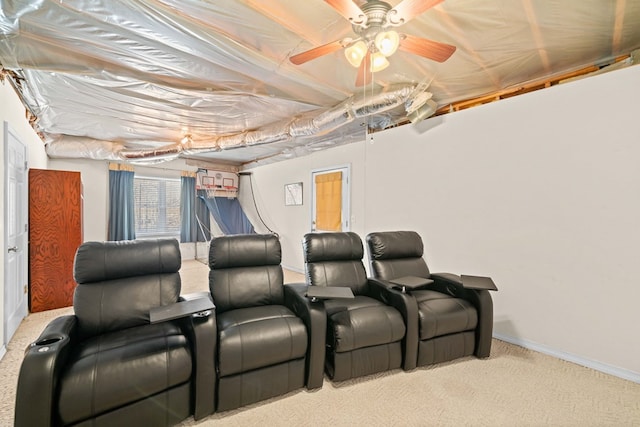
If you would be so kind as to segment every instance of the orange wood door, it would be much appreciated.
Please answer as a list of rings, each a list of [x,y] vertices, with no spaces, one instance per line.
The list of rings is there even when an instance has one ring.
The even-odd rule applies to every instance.
[[[76,285],[73,276],[73,264],[76,250],[82,242],[82,213],[81,180],[79,172],[32,169],[29,172],[29,283],[30,311],[35,312],[71,306]]]

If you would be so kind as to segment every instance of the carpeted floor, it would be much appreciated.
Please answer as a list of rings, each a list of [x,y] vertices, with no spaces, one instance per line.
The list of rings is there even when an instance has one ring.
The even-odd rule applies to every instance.
[[[406,372],[399,370],[338,383],[326,380],[322,389],[314,391],[302,390],[236,410],[215,414],[197,423],[191,418],[184,421],[183,426],[464,426],[640,426],[640,385],[494,339],[490,358],[482,360],[472,357]],[[0,404],[0,426],[12,426],[16,382],[24,348],[40,333],[48,321],[60,315],[73,312],[70,308],[29,315],[17,331],[0,363],[2,400]],[[182,268],[183,293],[207,290],[208,266],[195,261],[185,261]],[[285,282],[302,281],[302,275],[286,271]]]

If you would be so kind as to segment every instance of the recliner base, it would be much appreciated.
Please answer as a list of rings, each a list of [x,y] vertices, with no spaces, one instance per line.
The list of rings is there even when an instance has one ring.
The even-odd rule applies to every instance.
[[[326,360],[326,371],[328,376],[334,381],[341,381],[385,371],[400,368],[402,364],[402,355],[401,340],[397,342],[357,349],[351,351],[339,353],[335,353],[328,349]]]
[[[459,358],[473,355],[475,347],[475,334],[473,330],[465,332],[432,338],[428,340],[418,342],[418,355],[417,366],[424,366],[449,361]]]
[[[217,411],[224,411],[233,409],[287,393],[305,387],[305,359],[303,358],[275,365],[226,377],[219,378]]]
[[[170,389],[132,404],[111,411],[100,416],[81,422],[73,425],[80,427],[107,427],[116,426],[121,427],[146,425],[151,426],[163,426],[167,427],[176,425],[191,415],[191,383],[186,383],[180,386]]]

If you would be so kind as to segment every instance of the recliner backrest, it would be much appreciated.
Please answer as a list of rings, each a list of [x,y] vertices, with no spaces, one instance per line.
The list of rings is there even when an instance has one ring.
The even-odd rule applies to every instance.
[[[355,295],[365,294],[368,286],[366,271],[362,259],[364,252],[362,241],[356,233],[350,232],[331,232],[329,233],[309,233],[304,236],[303,246],[307,279],[310,284],[321,286],[335,286],[350,287]]]
[[[74,261],[74,278],[78,285],[75,290],[73,304],[78,323],[79,335],[84,338],[149,323],[149,310],[154,307],[161,306],[177,302],[181,291],[181,282],[179,272],[181,265],[181,256],[178,241],[174,239],[143,240],[96,242],[85,242],[77,250]]]
[[[419,234],[413,231],[392,231],[388,232],[378,232],[370,233],[366,238],[369,250],[371,265],[372,276],[379,279],[390,280],[405,276],[413,276],[429,278],[430,274],[428,267],[423,257],[423,243]]]
[[[210,246],[209,259],[210,272],[209,277],[210,290],[216,305],[216,311],[221,313],[228,310],[264,305],[283,304],[283,273],[281,265],[281,246],[278,237],[272,234],[246,234],[222,236],[212,239]]]

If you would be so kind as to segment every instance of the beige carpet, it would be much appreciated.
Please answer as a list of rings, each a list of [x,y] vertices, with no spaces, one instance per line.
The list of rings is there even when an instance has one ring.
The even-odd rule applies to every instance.
[[[640,385],[494,339],[491,358],[480,360],[472,357],[408,372],[397,370],[364,378],[334,384],[326,380],[322,389],[314,391],[301,390],[241,409],[215,414],[197,423],[192,419],[184,420],[183,426],[482,426],[640,426]],[[29,315],[17,331],[0,363],[2,400],[0,404],[0,426],[13,425],[13,409],[17,376],[24,348],[39,334],[50,319],[72,311],[68,308]],[[208,267],[196,261],[186,261],[181,271],[184,293],[206,290]],[[286,272],[285,282],[300,281],[300,274]]]

